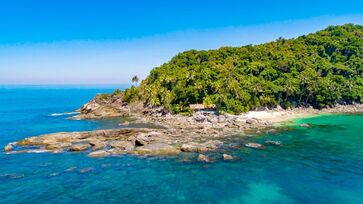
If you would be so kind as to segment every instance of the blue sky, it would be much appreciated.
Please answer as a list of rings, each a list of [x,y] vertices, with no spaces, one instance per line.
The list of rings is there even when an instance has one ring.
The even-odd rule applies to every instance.
[[[131,76],[137,74],[142,78],[146,76],[151,69],[169,60],[174,54],[189,49],[211,49],[223,46],[239,46],[247,44],[255,44],[273,40],[280,36],[289,38],[322,29],[329,25],[349,23],[363,24],[363,4],[360,0],[344,1],[333,0],[277,1],[240,1],[232,0],[218,1],[194,0],[174,1],[170,0],[158,1],[135,0],[131,1],[102,0],[0,0],[0,84],[108,84],[129,83]]]

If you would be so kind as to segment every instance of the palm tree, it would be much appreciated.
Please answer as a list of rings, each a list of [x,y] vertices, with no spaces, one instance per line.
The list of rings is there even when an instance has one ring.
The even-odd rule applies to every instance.
[[[133,78],[132,76],[132,83],[135,83],[136,86],[139,80],[138,76],[136,74]]]

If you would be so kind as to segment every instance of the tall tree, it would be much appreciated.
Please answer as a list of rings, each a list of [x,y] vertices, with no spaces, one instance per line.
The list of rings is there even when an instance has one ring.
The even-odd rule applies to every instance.
[[[134,84],[137,85],[139,81],[139,79],[137,75],[136,74],[133,78],[132,76],[132,83],[136,83]]]

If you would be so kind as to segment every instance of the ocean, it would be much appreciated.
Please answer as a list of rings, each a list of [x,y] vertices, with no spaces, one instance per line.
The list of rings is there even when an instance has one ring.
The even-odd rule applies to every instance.
[[[238,136],[233,137],[234,148],[227,148],[222,151],[238,158],[234,161],[223,161],[220,153],[211,153],[208,155],[216,160],[211,163],[201,163],[196,161],[196,154],[187,154],[174,157],[140,157],[128,155],[102,158],[88,158],[85,153],[69,153],[51,154],[47,153],[9,154],[0,153],[0,203],[252,203],[363,203],[363,115],[327,115],[297,120],[279,128],[280,131],[267,133],[259,136],[244,137]],[[68,120],[74,111],[98,93],[110,93],[116,88],[125,88],[125,86],[0,86],[0,147],[29,136],[62,131],[75,131],[116,128],[120,120]],[[242,147],[245,142],[263,142],[267,140],[282,140],[283,146],[269,146],[262,151]],[[313,126],[309,128],[300,127],[300,123],[309,123]]]

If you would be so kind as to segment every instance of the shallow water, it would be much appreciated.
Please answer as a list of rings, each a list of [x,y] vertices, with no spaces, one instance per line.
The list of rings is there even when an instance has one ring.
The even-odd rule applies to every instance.
[[[224,151],[239,158],[232,162],[221,161],[219,152],[209,155],[217,160],[212,164],[204,164],[195,162],[196,155],[190,154],[172,158],[122,156],[97,159],[88,158],[82,153],[49,154],[45,153],[23,154],[0,154],[0,203],[176,203],[363,203],[363,115],[334,115],[332,116],[322,116],[298,121],[285,131],[259,136],[235,139],[237,143],[254,142],[263,142],[267,140],[279,140],[283,142],[282,147],[270,146],[263,150],[254,150],[241,147]],[[60,131],[75,131],[117,127],[118,120],[92,121],[75,121],[65,119],[71,115],[54,116],[50,114],[72,112],[93,97],[96,93],[113,91],[113,87],[0,87],[0,146],[28,136]],[[310,123],[314,125],[310,128],[300,128],[298,123]]]

